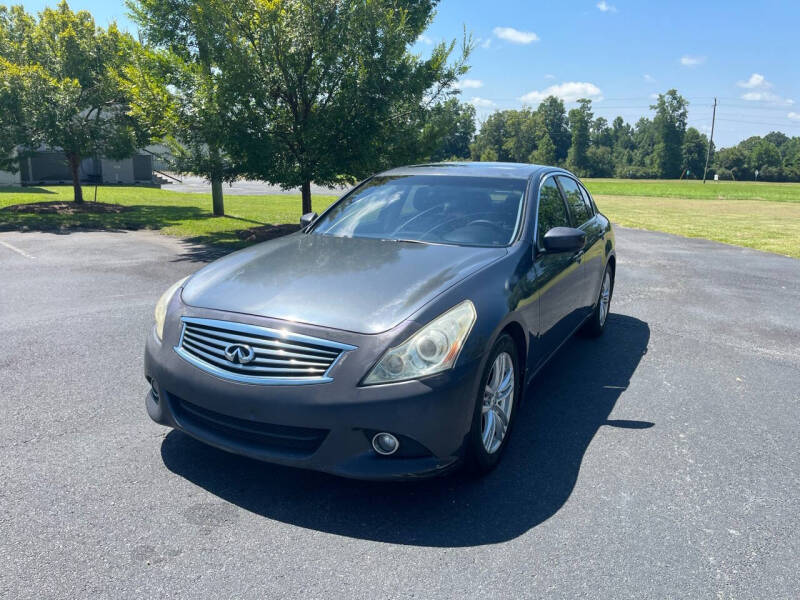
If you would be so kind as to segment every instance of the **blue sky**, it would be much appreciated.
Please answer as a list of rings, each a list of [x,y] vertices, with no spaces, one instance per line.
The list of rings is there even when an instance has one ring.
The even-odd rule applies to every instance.
[[[568,101],[584,95],[593,98],[595,113],[611,119],[619,114],[632,123],[649,112],[653,94],[675,87],[690,101],[689,124],[708,134],[714,95],[719,99],[715,137],[718,146],[731,145],[749,136],[780,130],[790,135],[800,135],[800,2],[794,0],[750,2],[664,1],[602,0],[543,2],[519,0],[442,0],[433,23],[414,47],[424,55],[434,42],[461,37],[464,26],[478,44],[470,60],[471,70],[462,83],[462,99],[475,103],[481,120],[497,109],[535,106],[542,96],[552,92]],[[123,3],[92,0],[72,0],[72,9],[89,9],[101,26],[113,20],[133,31]],[[56,2],[37,0],[22,3],[31,13]]]

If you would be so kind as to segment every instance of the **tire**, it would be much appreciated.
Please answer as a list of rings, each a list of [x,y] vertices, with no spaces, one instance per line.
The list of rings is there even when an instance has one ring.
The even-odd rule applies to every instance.
[[[472,427],[466,442],[464,465],[469,472],[478,475],[483,475],[494,469],[499,462],[510,438],[521,390],[521,376],[516,345],[508,334],[503,334],[496,341],[491,351],[482,376],[475,404]],[[503,383],[509,366],[511,370],[508,384]],[[500,427],[504,424],[502,416],[505,416],[505,426],[501,432]],[[495,392],[490,392],[491,387],[496,387]],[[493,394],[491,399],[487,398],[489,393]],[[498,381],[496,373],[500,373]]]
[[[613,293],[614,281],[614,273],[610,265],[607,264],[603,277],[599,294],[593,311],[590,317],[582,329],[582,332],[589,337],[598,337],[603,334],[610,310],[610,305]]]

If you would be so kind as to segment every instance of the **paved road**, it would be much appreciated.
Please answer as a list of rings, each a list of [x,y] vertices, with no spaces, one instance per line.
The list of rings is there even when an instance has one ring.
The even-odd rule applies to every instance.
[[[143,407],[142,349],[155,300],[170,283],[200,267],[197,250],[155,233],[0,233],[0,598],[298,597],[309,598],[581,597],[602,598],[796,598],[800,587],[800,350],[800,261],[708,242],[620,229],[618,283],[606,336],[598,341],[572,340],[540,376],[521,413],[503,465],[481,482],[457,478],[405,485],[362,483],[266,465],[218,451],[150,422]]]

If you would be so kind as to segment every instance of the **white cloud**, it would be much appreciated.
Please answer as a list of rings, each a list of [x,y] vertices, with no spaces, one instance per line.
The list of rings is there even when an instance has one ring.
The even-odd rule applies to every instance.
[[[794,104],[794,100],[782,97],[769,91],[755,91],[744,93],[740,98],[744,100],[754,102],[765,102],[780,105],[788,106]]]
[[[604,0],[602,0],[596,4],[596,5],[599,10],[603,12],[616,12],[617,10],[615,6],[609,4]]]
[[[465,79],[456,83],[455,87],[461,89],[475,89],[483,87],[484,83],[480,80],[474,79]]]
[[[643,76],[644,81],[648,83],[655,83],[656,79],[649,74],[645,73]]]
[[[492,38],[487,38],[481,42],[480,43],[481,48],[487,49],[491,47],[492,42]]]
[[[552,85],[540,91],[535,90],[528,93],[521,97],[520,100],[525,103],[538,104],[545,98],[549,96],[555,96],[567,102],[573,102],[580,98],[589,98],[595,100],[602,100],[602,92],[596,85],[586,82],[564,82],[564,83]]]
[[[747,81],[741,81],[737,82],[737,86],[751,90],[742,94],[741,99],[753,102],[764,102],[786,106],[794,104],[793,100],[783,97],[771,91],[772,83],[766,80],[764,76],[758,73],[753,73]]]
[[[658,93],[651,93],[649,97],[652,99],[658,99],[659,95]]]
[[[474,97],[468,101],[477,108],[491,108],[497,105],[491,100],[479,97]]]
[[[423,34],[421,34],[417,39],[417,43],[423,43],[427,45],[431,45],[433,44],[433,40],[429,37]]]
[[[793,120],[800,121],[800,113],[794,112],[789,112],[787,116],[789,119]]]
[[[685,55],[681,57],[680,62],[683,66],[692,67],[705,63],[706,57],[702,56],[695,56]]]
[[[522,31],[509,27],[495,27],[493,33],[499,38],[517,44],[529,44],[540,40],[539,36],[535,33]]]
[[[545,74],[544,77],[546,79],[555,79],[555,75],[551,74]]]
[[[751,89],[760,88],[771,88],[772,84],[766,80],[764,76],[757,73],[753,73],[747,81],[740,81],[736,84],[743,88]]]

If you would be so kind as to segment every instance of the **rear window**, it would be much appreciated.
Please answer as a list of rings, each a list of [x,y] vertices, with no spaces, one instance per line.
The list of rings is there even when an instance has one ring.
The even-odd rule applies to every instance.
[[[590,208],[587,204],[577,182],[570,177],[559,176],[558,178],[565,196],[569,210],[573,218],[576,227],[581,225],[587,221],[593,216]]]
[[[596,214],[597,208],[592,197],[589,193],[585,186],[581,185],[580,184],[580,188],[584,198],[586,204],[589,209],[591,214]]]

